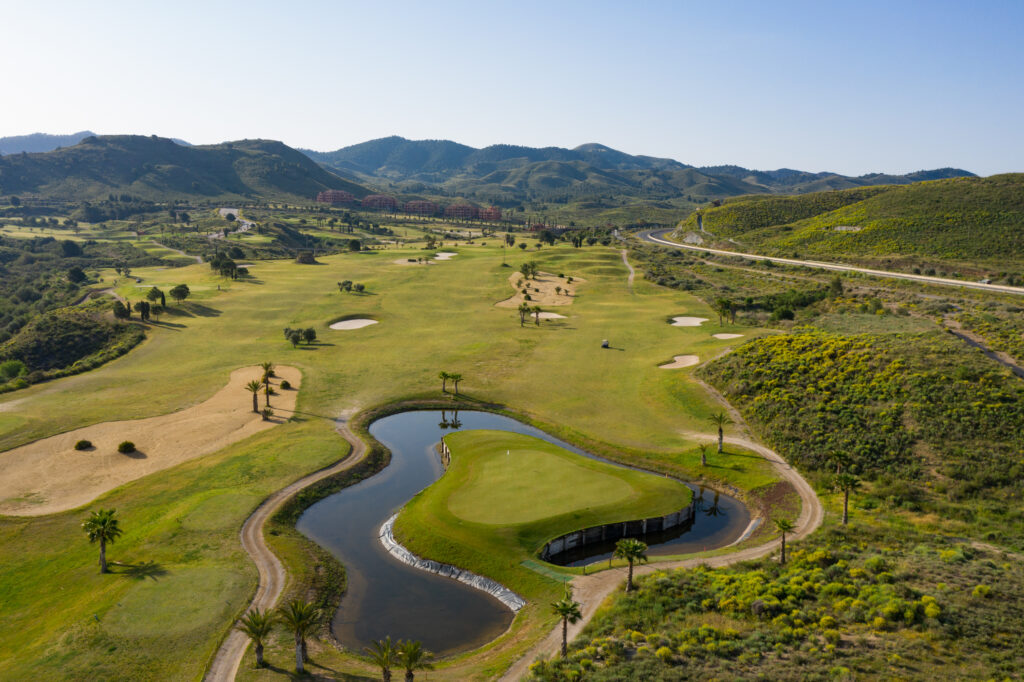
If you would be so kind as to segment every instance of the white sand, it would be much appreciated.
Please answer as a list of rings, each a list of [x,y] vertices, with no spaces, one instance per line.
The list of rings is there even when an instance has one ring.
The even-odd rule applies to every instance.
[[[695,355],[676,355],[673,362],[660,365],[658,366],[662,369],[674,369],[683,368],[695,365],[699,363],[699,357]]]
[[[565,315],[549,312],[542,312],[537,315],[540,319],[566,319]]]
[[[739,338],[743,337],[743,334],[727,333],[717,333],[712,335],[714,338],[724,340]]]
[[[449,260],[453,257],[459,255],[454,252],[439,252],[434,256],[435,260]]]
[[[671,318],[673,319],[672,326],[683,327],[694,327],[699,326],[704,322],[709,320],[706,318],[680,316]]]
[[[24,516],[37,516],[76,508],[112,489],[147,475],[220,450],[251,435],[284,422],[294,409],[298,391],[277,389],[270,403],[276,414],[267,422],[260,415],[252,412],[252,395],[243,389],[246,383],[263,375],[260,367],[247,367],[233,371],[228,384],[202,403],[160,416],[134,420],[103,422],[35,441],[0,454],[0,513]],[[295,367],[275,367],[277,378],[271,380],[272,387],[285,378],[297,389],[302,375]],[[117,445],[125,439],[134,442],[140,452],[127,455],[117,453]],[[72,447],[79,439],[92,441],[94,450],[77,451]],[[262,408],[265,400],[261,392],[258,405]]]
[[[344,320],[330,324],[330,329],[335,330],[351,330],[363,328],[378,323],[378,321],[365,318],[358,318],[354,319]]]

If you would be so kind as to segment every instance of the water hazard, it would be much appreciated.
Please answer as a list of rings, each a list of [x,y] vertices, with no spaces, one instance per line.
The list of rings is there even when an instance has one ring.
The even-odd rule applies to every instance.
[[[378,540],[379,527],[415,494],[438,479],[444,470],[434,447],[448,431],[475,429],[504,430],[537,437],[581,455],[588,454],[535,428],[500,415],[469,411],[411,411],[385,417],[370,425],[370,433],[392,451],[392,462],[380,473],[312,505],[301,517],[296,528],[344,562],[348,577],[348,589],[333,620],[333,632],[342,645],[357,651],[383,637],[420,640],[425,648],[442,656],[478,648],[500,635],[510,624],[514,615],[494,597],[456,581],[417,570],[390,557]],[[695,508],[695,522],[688,528],[669,530],[664,538],[648,535],[649,555],[682,553],[726,545],[741,535],[749,520],[746,508],[735,499],[706,490]],[[611,548],[590,544],[551,559],[563,565],[578,565],[606,557]]]

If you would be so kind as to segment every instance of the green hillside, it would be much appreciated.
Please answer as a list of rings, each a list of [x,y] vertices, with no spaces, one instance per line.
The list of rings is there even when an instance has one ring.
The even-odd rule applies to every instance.
[[[214,145],[187,147],[163,137],[117,136],[87,137],[77,145],[39,154],[19,154],[0,157],[0,194],[33,196],[74,200],[93,200],[106,197],[113,192],[126,192],[143,199],[160,200],[198,198],[234,200],[255,197],[280,199],[311,198],[318,192],[327,189],[343,189],[361,197],[369,193],[367,189],[330,173],[299,152],[279,142],[264,140],[245,140]]]
[[[706,241],[729,243],[773,255],[858,258],[910,257],[959,261],[1018,261],[1024,258],[1024,174],[1008,174],[982,178],[952,178],[898,186],[880,186],[784,197],[742,197],[701,212]],[[685,232],[698,230],[696,214],[680,225]]]

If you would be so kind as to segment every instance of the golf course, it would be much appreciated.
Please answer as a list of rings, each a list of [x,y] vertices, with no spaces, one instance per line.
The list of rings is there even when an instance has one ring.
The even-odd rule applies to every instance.
[[[740,498],[754,516],[764,516],[770,499],[796,517],[800,505],[795,492],[765,457],[735,444],[716,454],[711,416],[727,408],[692,374],[697,366],[768,330],[724,323],[698,298],[637,279],[633,282],[618,250],[601,246],[575,248],[569,244],[511,252],[481,239],[426,251],[421,244],[324,256],[314,266],[281,259],[249,263],[249,276],[231,280],[203,265],[133,268],[131,278],[104,271],[104,284],[129,301],[186,283],[191,294],[146,325],[146,341],[98,369],[23,389],[0,401],[0,465],[13,466],[15,453],[26,448],[55,448],[51,465],[39,464],[38,491],[28,481],[0,501],[0,545],[6,559],[0,582],[0,667],[14,677],[90,677],[100,679],[199,679],[257,590],[258,572],[238,541],[240,527],[267,496],[320,469],[362,466],[337,429],[350,423],[357,437],[369,442],[377,416],[427,407],[497,412],[595,455],[652,472],[648,473],[587,458],[531,436],[497,430],[449,433],[450,468],[399,512],[394,537],[417,556],[451,564],[496,581],[525,598],[528,604],[481,645],[441,659],[434,674],[439,679],[489,679],[500,675],[547,635],[556,621],[548,606],[564,592],[564,583],[588,568],[550,565],[536,558],[545,543],[559,535],[602,524],[661,516],[688,507],[693,493],[679,481],[700,482]],[[191,411],[219,422],[224,433],[176,461],[66,492],[51,482],[73,470],[82,480],[109,467],[113,444],[127,439],[152,459],[184,429],[173,417]],[[324,561],[306,535],[273,526],[263,536],[288,573],[283,599],[306,595]],[[112,576],[97,573],[95,550],[80,529],[90,510],[115,508],[125,533],[106,549]],[[310,640],[310,670],[340,676],[372,673],[360,650],[337,649],[323,639]],[[513,275],[529,261],[558,316],[522,315],[508,303],[533,282]],[[270,668],[254,669],[248,656],[239,667],[238,680],[286,677],[291,637],[277,634],[266,643]],[[280,367],[269,400],[273,420],[262,421],[242,383],[260,377],[259,364]],[[69,450],[80,429],[107,433],[91,450]],[[773,532],[763,523],[738,546],[762,544]],[[352,577],[334,622],[344,617],[346,600],[358,599],[359,581]],[[292,343],[281,331],[314,328],[316,339]],[[363,291],[342,290],[343,280],[363,283]],[[458,386],[442,381],[438,373],[459,374]],[[690,326],[673,326],[673,318],[702,319]],[[369,469],[349,483],[372,483]],[[430,267],[405,267],[423,257]],[[591,571],[624,563],[601,561]],[[221,413],[231,408],[238,424]]]

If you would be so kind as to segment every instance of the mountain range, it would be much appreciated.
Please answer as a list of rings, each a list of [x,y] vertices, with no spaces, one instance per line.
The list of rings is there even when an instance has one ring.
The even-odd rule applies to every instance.
[[[80,200],[102,198],[113,192],[126,192],[143,199],[266,199],[309,200],[324,189],[343,189],[359,198],[373,192],[390,192],[404,199],[428,198],[446,201],[465,200],[550,214],[555,219],[579,217],[628,223],[639,217],[660,221],[678,220],[679,214],[714,200],[743,195],[798,194],[883,184],[904,185],[919,181],[974,175],[964,170],[945,168],[902,175],[872,174],[854,177],[834,173],[791,170],[758,171],[730,165],[697,167],[667,158],[631,155],[594,142],[573,148],[496,145],[477,148],[445,140],[410,140],[395,136],[370,141],[329,152],[297,150],[277,141],[249,140],[195,146],[166,138],[127,135],[95,136],[86,131],[69,136],[33,135],[0,139],[0,193]]]
[[[585,197],[629,197],[655,201],[669,201],[681,198],[701,200],[746,194],[779,193],[801,193],[882,184],[908,184],[917,181],[974,175],[961,169],[946,168],[900,175],[874,174],[854,177],[828,172],[815,173],[788,169],[757,171],[735,166],[695,167],[672,159],[628,154],[596,143],[586,144],[571,149],[555,147],[535,148],[510,145],[494,145],[479,149],[446,140],[410,140],[394,136],[353,145],[331,152],[302,151],[321,164],[357,181],[389,187],[392,191],[460,196],[480,201],[504,204],[528,201],[550,201],[562,204]]]
[[[345,189],[360,198],[371,190],[344,179],[320,166],[304,155],[280,142],[264,140],[245,140],[214,145],[184,146],[166,138],[120,135],[86,137],[77,144],[43,153],[12,154],[0,157],[0,194],[22,194],[73,200],[103,199],[111,192],[125,192],[142,199],[159,200],[202,198],[223,200],[260,198],[269,199],[308,200],[324,189]]]

